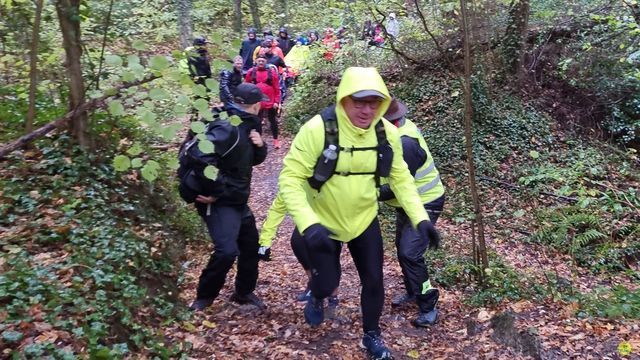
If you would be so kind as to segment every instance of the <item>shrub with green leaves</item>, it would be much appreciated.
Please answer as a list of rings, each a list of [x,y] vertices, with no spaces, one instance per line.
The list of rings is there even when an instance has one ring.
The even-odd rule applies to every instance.
[[[179,276],[175,255],[185,234],[177,233],[171,225],[173,218],[164,216],[165,209],[175,202],[175,197],[160,188],[155,188],[151,194],[149,186],[120,181],[110,167],[74,148],[63,137],[54,143],[42,141],[43,156],[37,161],[16,161],[1,173],[0,226],[9,231],[9,235],[0,240],[4,252],[0,254],[2,270],[0,277],[0,303],[3,309],[0,324],[3,347],[13,349],[14,356],[73,358],[74,354],[88,354],[94,358],[125,357],[133,351],[163,358],[178,357],[185,344],[166,343],[156,319],[163,319],[167,323],[183,317],[182,308],[176,302],[178,289],[176,283]],[[19,349],[22,340],[39,335],[47,329],[55,329],[58,340],[38,342]]]
[[[582,310],[578,315],[589,315],[614,319],[640,319],[640,289],[633,290],[621,285],[617,285],[612,288],[598,288],[591,294],[582,296],[578,301]]]

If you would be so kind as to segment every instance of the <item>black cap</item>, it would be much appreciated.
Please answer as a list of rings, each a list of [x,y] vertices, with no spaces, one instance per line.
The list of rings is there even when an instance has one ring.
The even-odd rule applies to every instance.
[[[251,34],[256,34],[256,32],[257,32],[255,28],[251,27],[248,29],[248,33]]]
[[[254,84],[245,82],[238,85],[234,93],[234,102],[241,104],[249,105],[257,103],[263,101],[268,101],[269,99],[260,89],[259,87]]]
[[[203,46],[208,43],[206,39],[203,37],[197,37],[193,39],[193,45],[196,46]]]

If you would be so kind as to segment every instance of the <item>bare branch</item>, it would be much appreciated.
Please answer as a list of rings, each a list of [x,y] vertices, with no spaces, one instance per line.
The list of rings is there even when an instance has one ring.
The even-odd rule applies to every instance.
[[[55,129],[65,127],[70,120],[74,117],[77,112],[84,112],[92,109],[105,107],[107,98],[116,96],[122,90],[149,82],[159,78],[160,76],[153,75],[141,80],[120,85],[115,88],[117,92],[116,95],[105,95],[99,98],[83,103],[79,106],[66,114],[61,118],[55,120],[41,127],[30,133],[23,136],[12,142],[0,145],[0,160],[4,159],[6,155],[20,148],[26,144],[47,134]]]
[[[424,28],[427,33],[433,41],[437,49],[445,58],[446,59],[448,59],[446,51],[444,50],[434,35],[430,30],[426,22],[426,20],[419,5],[418,0],[414,0],[414,5],[415,3],[416,10],[420,18]]]

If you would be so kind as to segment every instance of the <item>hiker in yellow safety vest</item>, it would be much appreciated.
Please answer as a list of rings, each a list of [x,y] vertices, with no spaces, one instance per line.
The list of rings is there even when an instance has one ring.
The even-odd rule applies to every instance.
[[[419,309],[418,317],[413,321],[414,326],[425,327],[432,325],[436,322],[438,313],[436,306],[439,296],[439,291],[432,287],[424,257],[428,244],[412,226],[410,221],[389,185],[381,186],[379,199],[396,208],[396,236],[395,241],[398,257],[402,270],[406,293],[392,299],[392,306],[399,306],[416,301]],[[425,209],[429,215],[431,222],[435,225],[444,205],[445,198],[443,186],[433,158],[421,133],[413,122],[406,118],[407,108],[403,103],[394,98],[384,117],[395,125],[398,129],[401,139],[404,160],[414,178],[414,183]]]

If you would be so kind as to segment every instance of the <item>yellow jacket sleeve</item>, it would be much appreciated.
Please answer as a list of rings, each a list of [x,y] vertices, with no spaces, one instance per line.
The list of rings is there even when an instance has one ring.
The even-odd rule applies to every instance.
[[[302,126],[295,138],[292,144],[289,152],[283,160],[283,168],[280,174],[279,181],[280,192],[288,210],[292,217],[299,231],[303,233],[310,225],[321,222],[319,218],[310,205],[307,196],[314,196],[306,193],[314,192],[307,183],[307,179],[312,176],[314,168],[324,143],[324,137],[320,135],[324,134],[324,125],[320,116],[317,115]]]
[[[286,215],[287,209],[280,193],[279,192],[268,211],[267,216],[262,226],[260,233],[259,241],[259,245],[268,247],[272,246],[272,243],[275,238],[278,227],[283,220]]]
[[[389,184],[398,201],[415,227],[420,222],[424,220],[430,220],[415,185],[415,181],[408,169],[403,157],[402,147],[400,137],[397,128],[384,119],[385,124],[385,128],[388,140],[393,149],[394,156],[393,157],[392,166],[389,178]]]

